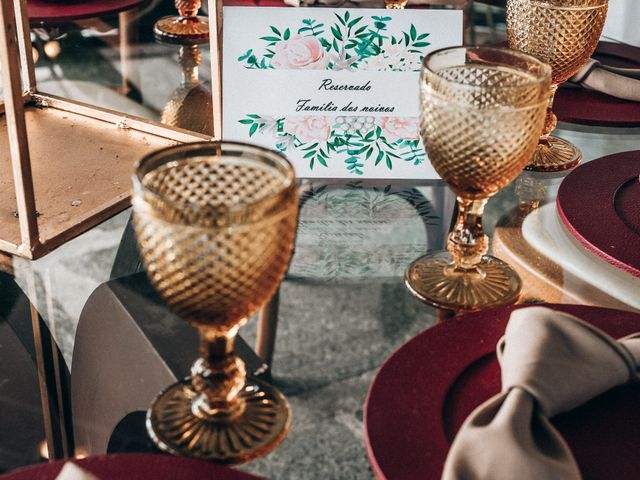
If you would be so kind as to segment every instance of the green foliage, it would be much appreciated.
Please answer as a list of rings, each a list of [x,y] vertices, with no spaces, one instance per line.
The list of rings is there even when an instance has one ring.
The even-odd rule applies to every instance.
[[[344,14],[334,13],[335,22],[327,28],[324,23],[308,18],[302,20],[298,28],[292,29],[288,27],[284,29],[271,25],[267,34],[259,38],[266,43],[262,56],[250,50],[237,59],[249,69],[266,69],[271,68],[271,60],[274,56],[276,44],[290,39],[293,31],[300,35],[316,37],[326,52],[339,56],[344,61],[337,65],[333,61],[328,63],[327,69],[346,68],[357,69],[361,61],[369,57],[383,54],[388,45],[401,45],[407,47],[408,52],[424,56],[424,49],[431,44],[426,39],[430,33],[419,33],[416,27],[412,24],[407,32],[401,32],[398,37],[389,35],[389,26],[392,21],[392,17],[386,16],[371,16],[368,20],[363,16],[354,16],[347,10]]]
[[[356,175],[362,175],[367,163],[372,163],[376,166],[383,163],[388,170],[393,170],[394,161],[399,160],[418,165],[425,161],[425,154],[418,140],[398,140],[392,143],[384,135],[382,129],[379,125],[367,132],[345,133],[333,126],[328,141],[303,143],[294,135],[284,131],[284,116],[270,121],[275,122],[276,148],[284,153],[291,146],[302,153],[302,158],[309,161],[309,167],[312,171],[318,165],[327,167],[333,156],[348,156],[344,161],[347,171]],[[249,114],[238,123],[248,126],[250,138],[267,127],[267,121],[259,115]]]

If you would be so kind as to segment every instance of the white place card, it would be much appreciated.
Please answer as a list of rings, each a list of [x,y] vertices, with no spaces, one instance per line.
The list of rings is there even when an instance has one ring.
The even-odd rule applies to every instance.
[[[223,106],[223,139],[246,141],[281,151],[294,163],[298,177],[420,179],[439,178],[427,160],[418,133],[418,79],[422,59],[429,51],[462,44],[462,12],[453,10],[415,10],[246,7],[224,7]]]
[[[636,0],[609,0],[608,12],[602,35],[602,40],[612,40],[640,47],[640,30],[638,27],[638,18],[640,18],[640,3]]]

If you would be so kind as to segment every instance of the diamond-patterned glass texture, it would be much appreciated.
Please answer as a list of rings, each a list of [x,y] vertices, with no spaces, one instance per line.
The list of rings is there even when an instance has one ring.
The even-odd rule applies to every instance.
[[[468,199],[486,198],[494,194],[517,176],[531,156],[541,132],[548,96],[549,79],[547,70],[546,81],[540,81],[544,76],[541,71],[535,71],[540,62],[535,62],[527,68],[512,68],[499,64],[489,65],[486,60],[475,62],[473,54],[467,53],[467,58],[457,64],[445,65],[437,70],[423,68],[421,83],[421,133],[431,162],[435,169],[460,197]]]
[[[575,74],[593,54],[599,40],[607,16],[608,0],[558,0],[554,1],[528,0],[508,0],[506,13],[509,47],[532,55],[549,64],[552,68],[552,81],[556,84],[562,83]]]
[[[458,311],[478,310],[512,303],[518,298],[522,283],[516,272],[500,260],[487,255],[488,241],[482,226],[482,216],[487,200],[517,176],[531,156],[541,132],[550,93],[551,67],[530,56],[509,49],[456,47],[435,52],[425,58],[420,85],[420,123],[421,133],[431,164],[458,196],[459,217],[447,243],[447,252],[430,253],[410,263],[405,275],[405,282],[411,293],[424,302],[443,309]]]
[[[133,199],[134,219],[139,246],[148,276],[160,295],[179,315],[193,323],[213,326],[222,333],[238,326],[266,303],[282,280],[292,254],[297,218],[297,188],[290,172],[286,172],[256,157],[240,158],[225,155],[189,157],[169,162],[149,171],[142,178],[142,188],[137,188]]]

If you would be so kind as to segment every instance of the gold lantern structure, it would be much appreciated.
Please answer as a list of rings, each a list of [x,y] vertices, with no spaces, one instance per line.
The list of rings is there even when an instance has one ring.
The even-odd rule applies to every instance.
[[[214,137],[208,136],[41,92],[37,89],[27,13],[26,0],[1,1],[0,6],[0,70],[4,88],[0,100],[0,251],[32,259],[38,258],[130,205],[130,180],[134,162],[152,150],[174,144],[219,138],[221,130],[220,58],[219,35],[211,35],[213,104],[214,116]],[[220,32],[221,6],[217,0],[212,0],[210,25],[213,32]]]

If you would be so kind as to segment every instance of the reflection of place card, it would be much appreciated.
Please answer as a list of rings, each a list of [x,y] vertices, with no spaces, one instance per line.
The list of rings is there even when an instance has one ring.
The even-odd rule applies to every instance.
[[[462,43],[462,12],[453,10],[400,10],[301,8],[226,7],[224,11],[223,120],[223,137],[228,140],[247,141],[282,151],[293,162],[300,177],[351,178],[438,178],[426,158],[418,133],[418,79],[422,58],[430,51]]]
[[[319,279],[324,281],[362,279],[402,277],[409,263],[431,250],[442,250],[447,233],[448,221],[443,223],[442,218],[450,218],[452,212],[445,196],[452,196],[444,186],[432,187],[403,187],[396,185],[383,185],[373,186],[359,182],[350,182],[345,185],[328,185],[317,179],[315,184],[306,184],[303,188],[295,252],[288,273],[289,278]]]

